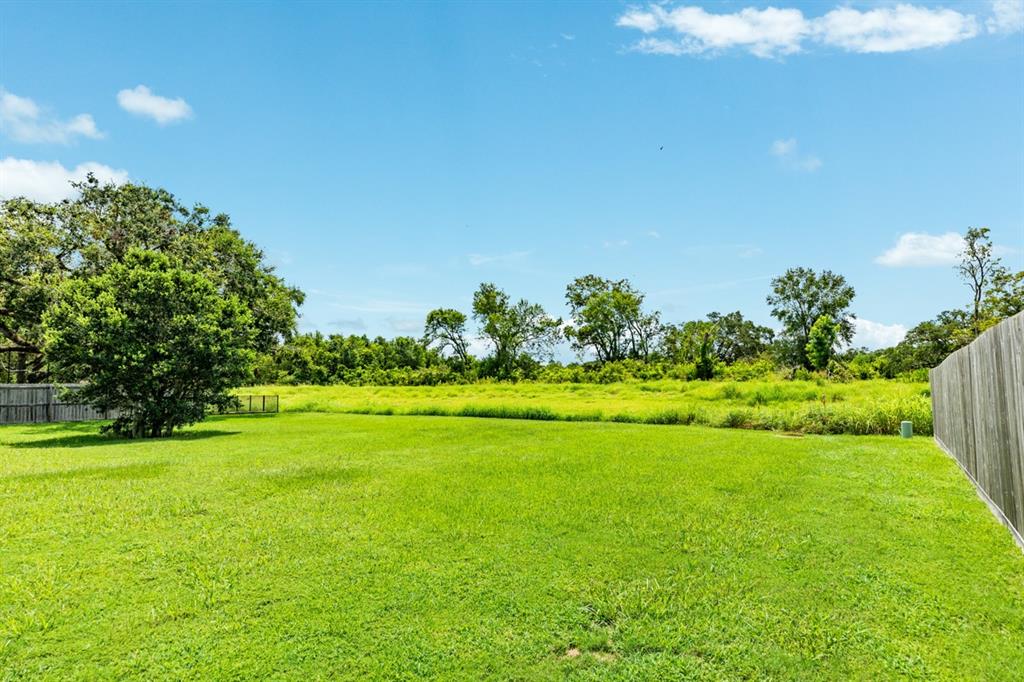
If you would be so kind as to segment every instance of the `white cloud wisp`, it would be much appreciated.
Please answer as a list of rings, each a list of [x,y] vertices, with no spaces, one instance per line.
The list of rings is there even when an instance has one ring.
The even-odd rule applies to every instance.
[[[121,90],[117,94],[117,100],[120,107],[126,111],[153,119],[160,125],[165,125],[193,117],[192,107],[182,98],[171,99],[157,95],[144,85],[139,85],[134,88]]]
[[[67,120],[61,120],[29,98],[21,97],[0,88],[0,131],[16,142],[29,143],[47,143],[68,144],[78,137],[100,139],[105,136],[97,127],[92,116],[84,113]]]

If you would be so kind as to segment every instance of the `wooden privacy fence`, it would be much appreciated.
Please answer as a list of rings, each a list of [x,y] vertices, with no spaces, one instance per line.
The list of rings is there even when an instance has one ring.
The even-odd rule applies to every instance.
[[[75,402],[72,397],[65,401],[60,398],[66,391],[81,388],[81,384],[56,385],[52,384],[0,384],[0,424],[16,424],[63,421],[80,421],[100,419],[111,419],[119,416],[116,411],[99,411],[89,405]]]
[[[67,401],[60,399],[67,391],[80,388],[83,384],[0,384],[0,424],[23,424],[27,423],[115,419],[119,414],[117,410],[100,411],[87,404],[74,402],[73,396],[69,396]],[[278,395],[239,395],[239,406],[219,411],[223,414],[276,413],[279,409]]]
[[[1017,542],[1024,548],[1024,415],[1024,313],[1019,313],[985,332],[969,345],[952,354],[930,373],[935,438],[938,444],[958,462],[976,486],[997,517],[1010,528]]]

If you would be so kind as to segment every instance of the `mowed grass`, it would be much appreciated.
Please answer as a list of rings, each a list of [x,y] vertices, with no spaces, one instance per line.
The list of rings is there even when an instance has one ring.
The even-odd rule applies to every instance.
[[[668,380],[606,384],[489,383],[414,387],[378,386],[264,386],[242,389],[242,393],[280,394],[282,410],[371,414],[412,414],[580,421],[606,421],[655,424],[696,424],[725,427],[802,432],[806,433],[897,434],[901,420],[911,420],[918,434],[932,434],[931,404],[927,384],[877,380],[842,383],[772,380],[691,382]]]
[[[1024,670],[1024,558],[950,459],[926,439],[831,436],[785,437],[779,434],[694,427],[286,413],[272,417],[217,417],[168,441],[111,441],[96,435],[96,424],[0,427],[0,679],[16,679],[679,679],[1014,679]]]

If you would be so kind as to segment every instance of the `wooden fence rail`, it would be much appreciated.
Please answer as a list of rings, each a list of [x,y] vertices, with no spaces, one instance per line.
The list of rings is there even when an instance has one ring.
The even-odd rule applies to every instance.
[[[1017,542],[1024,548],[1024,413],[1024,313],[1019,313],[983,333],[971,344],[952,354],[930,373],[935,441],[960,464],[999,519],[1010,528]]]

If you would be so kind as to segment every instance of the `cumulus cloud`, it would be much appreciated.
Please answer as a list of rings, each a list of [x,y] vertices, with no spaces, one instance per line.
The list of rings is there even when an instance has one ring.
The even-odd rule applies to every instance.
[[[729,13],[711,13],[697,6],[668,7],[659,3],[629,9],[617,19],[617,26],[641,31],[646,35],[631,46],[633,50],[651,54],[712,56],[732,50],[741,50],[762,58],[776,58],[804,51],[807,43],[815,43],[859,53],[895,52],[947,45],[974,37],[980,32],[976,18],[953,10],[901,4],[862,11],[848,7],[837,7],[819,17],[809,18],[796,8],[745,8]],[[1014,25],[1013,7],[994,8],[993,20],[1000,25]],[[1000,3],[1015,0],[996,0]]]
[[[866,347],[870,349],[876,349],[894,346],[901,342],[906,335],[908,329],[902,324],[885,324],[860,318],[853,320],[855,329],[854,345]]]
[[[999,33],[1008,34],[1024,30],[1024,0],[992,0],[992,15],[986,22],[986,28],[991,33]]]
[[[70,169],[55,161],[49,162],[6,157],[0,160],[0,199],[23,197],[42,202],[53,202],[73,197],[76,193],[69,183],[83,180],[88,173],[93,173],[101,182],[125,183],[128,179],[127,171],[113,168],[96,162],[84,162]]]
[[[848,7],[836,8],[814,22],[815,36],[825,43],[858,53],[888,53],[943,46],[974,37],[978,32],[978,24],[972,15],[965,15],[953,10],[938,8],[933,9],[902,4],[894,6],[861,11]]]
[[[675,34],[674,39],[650,38],[641,41],[634,47],[641,51],[659,54],[698,54],[719,52],[732,48],[742,48],[759,57],[770,57],[798,52],[802,40],[810,30],[800,10],[768,7],[763,10],[748,8],[729,14],[712,14],[699,7],[686,6],[668,9],[660,5],[650,5],[645,9],[630,9],[618,19],[617,26],[637,29],[645,33],[652,33],[663,29]]]
[[[171,99],[157,95],[144,85],[139,85],[134,88],[121,90],[117,94],[117,100],[120,107],[126,111],[151,118],[159,124],[164,125],[192,117],[193,111],[189,104],[182,98]]]
[[[794,138],[775,140],[770,149],[772,155],[778,158],[786,167],[807,172],[817,171],[822,165],[822,161],[817,156],[810,154],[802,154],[799,149],[797,140]]]
[[[964,245],[963,237],[954,231],[939,235],[909,232],[900,235],[896,244],[874,259],[877,264],[892,267],[910,267],[949,266],[957,262]]]
[[[30,143],[53,143],[66,144],[78,137],[101,139],[104,135],[98,129],[91,115],[83,113],[66,120],[62,120],[30,99],[0,89],[0,129],[7,136],[17,142]]]

